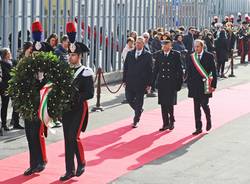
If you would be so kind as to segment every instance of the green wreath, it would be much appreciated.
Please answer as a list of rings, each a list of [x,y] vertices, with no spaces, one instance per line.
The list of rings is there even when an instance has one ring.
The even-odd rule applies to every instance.
[[[30,57],[26,57],[20,60],[16,67],[10,72],[12,77],[9,83],[8,94],[12,99],[15,110],[20,113],[20,115],[26,119],[30,119],[32,120],[38,118],[38,111],[40,103],[40,89],[48,82],[52,83],[52,89],[48,96],[48,101],[47,105],[49,116],[54,119],[62,116],[62,113],[70,108],[71,90],[71,85],[73,78],[73,71],[66,62],[60,61],[57,56],[50,52],[50,53],[41,52]],[[44,77],[43,82],[39,81],[37,77],[39,72],[43,72]]]

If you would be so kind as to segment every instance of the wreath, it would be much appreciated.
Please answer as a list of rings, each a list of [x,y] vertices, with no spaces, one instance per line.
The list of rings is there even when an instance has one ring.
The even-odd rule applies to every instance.
[[[12,78],[9,82],[8,94],[12,99],[15,110],[20,113],[23,118],[32,120],[39,118],[39,111],[44,108],[43,103],[46,102],[46,112],[52,120],[62,116],[63,112],[70,108],[71,90],[71,85],[73,78],[73,70],[69,67],[68,63],[60,61],[58,57],[52,53],[40,52],[30,57],[26,57],[20,60],[17,66],[12,69],[11,74]],[[42,90],[46,92],[46,86],[49,91],[47,90],[46,96],[41,92]],[[44,96],[46,97],[43,102],[41,102]]]

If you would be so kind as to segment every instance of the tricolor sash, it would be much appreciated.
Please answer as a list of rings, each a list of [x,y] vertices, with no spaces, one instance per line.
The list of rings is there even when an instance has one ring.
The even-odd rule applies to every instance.
[[[202,77],[203,78],[204,86],[204,93],[206,94],[210,94],[212,93],[212,89],[211,85],[213,78],[212,73],[212,71],[209,75],[201,64],[199,58],[198,60],[198,55],[197,53],[193,53],[191,56],[193,63],[196,69]]]
[[[52,83],[47,83],[47,84],[43,86],[43,87],[40,91],[40,103],[38,113],[39,118],[41,121],[41,122],[45,124],[45,126],[49,128],[50,127],[52,122],[52,118],[49,116],[47,106],[48,108],[47,102],[48,104],[48,96],[50,92],[52,89]]]

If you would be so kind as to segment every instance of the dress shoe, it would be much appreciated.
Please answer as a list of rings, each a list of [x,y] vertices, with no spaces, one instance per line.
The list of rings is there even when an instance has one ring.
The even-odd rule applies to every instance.
[[[60,181],[65,181],[70,179],[75,176],[75,174],[72,170],[72,172],[66,172],[66,174],[60,177]]]
[[[9,127],[5,125],[6,126],[3,126],[4,131],[10,131],[10,128]]]
[[[198,135],[202,133],[202,130],[196,130],[196,131],[191,134],[193,135]]]
[[[132,124],[132,128],[137,128],[138,127],[138,123],[140,122],[135,122]]]
[[[43,171],[45,168],[46,164],[44,163],[40,164],[38,164],[38,165],[34,170],[34,172],[38,172],[38,173]]]
[[[19,124],[17,124],[13,126],[13,129],[19,129],[20,130],[25,128],[23,127]]]
[[[174,128],[174,121],[170,121],[169,128],[169,130],[173,130]]]
[[[76,173],[77,178],[78,177],[82,175],[84,173],[85,169],[85,164],[83,165],[78,165],[78,167]]]
[[[158,130],[160,131],[164,131],[169,129],[169,126],[164,126],[160,129]]]
[[[206,126],[206,131],[207,131],[211,130],[212,126],[211,122],[208,122]]]
[[[25,176],[29,176],[33,174],[34,172],[35,174],[34,168],[31,167],[29,168],[25,171],[23,175]]]

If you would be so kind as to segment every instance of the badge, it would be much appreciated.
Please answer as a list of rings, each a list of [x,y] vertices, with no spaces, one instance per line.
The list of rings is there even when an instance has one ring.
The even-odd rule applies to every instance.
[[[74,53],[76,49],[76,45],[74,44],[70,44],[70,50],[73,54]]]
[[[40,42],[36,42],[35,47],[35,48],[38,52],[42,47],[41,43]]]

